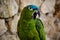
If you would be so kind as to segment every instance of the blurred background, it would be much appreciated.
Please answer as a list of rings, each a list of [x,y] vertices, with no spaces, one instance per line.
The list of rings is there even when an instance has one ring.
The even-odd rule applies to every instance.
[[[41,14],[40,18],[42,21],[44,25],[44,29],[46,33],[46,40],[60,40],[60,0],[0,0],[0,40],[19,40],[19,38],[16,33],[17,33],[17,23],[20,17],[22,9],[26,6],[30,4],[37,5],[42,13]]]

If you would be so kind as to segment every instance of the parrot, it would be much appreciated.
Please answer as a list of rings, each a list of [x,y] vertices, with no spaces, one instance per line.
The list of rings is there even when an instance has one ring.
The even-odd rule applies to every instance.
[[[29,6],[25,6],[22,11],[21,14],[21,15],[18,21],[17,28],[17,32],[18,36],[20,39],[21,40],[46,40],[46,34],[44,28],[44,26],[42,22],[38,17],[37,19],[37,14],[39,18],[40,16],[40,14],[39,7],[35,5],[27,5]]]

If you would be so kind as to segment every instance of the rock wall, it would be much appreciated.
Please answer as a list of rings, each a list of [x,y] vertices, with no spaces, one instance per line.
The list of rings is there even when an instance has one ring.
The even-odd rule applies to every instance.
[[[21,12],[24,7],[30,4],[32,4],[37,5],[40,9],[41,14],[40,18],[42,21],[44,25],[44,27],[46,34],[46,40],[60,40],[60,0],[32,0],[34,1],[30,0],[0,0],[0,40],[20,40],[17,34],[16,35],[17,29],[17,23],[20,17]]]
[[[17,23],[19,18],[19,14],[18,16],[19,12],[18,11],[19,7],[19,3],[17,2],[20,0],[0,0],[0,40],[19,40],[19,39],[16,33],[17,31]]]

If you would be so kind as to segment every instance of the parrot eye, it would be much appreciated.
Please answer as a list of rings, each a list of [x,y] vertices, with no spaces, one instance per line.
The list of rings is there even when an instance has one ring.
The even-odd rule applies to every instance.
[[[29,11],[30,9],[32,12],[33,9],[29,7]]]

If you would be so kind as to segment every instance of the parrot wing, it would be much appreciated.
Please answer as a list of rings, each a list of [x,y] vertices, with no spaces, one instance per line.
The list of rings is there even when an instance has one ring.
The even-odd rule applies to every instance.
[[[36,24],[36,29],[39,35],[40,39],[41,40],[46,40],[46,33],[45,33],[43,24],[41,20],[40,19],[36,19],[36,23],[35,26]]]

